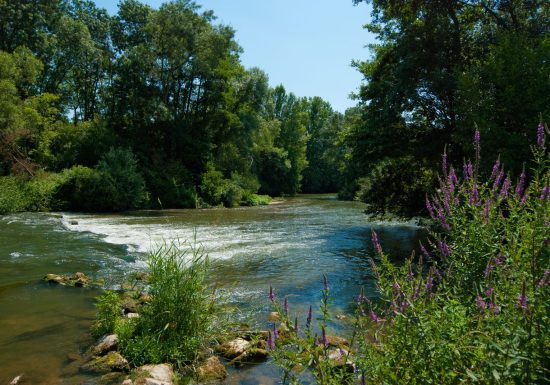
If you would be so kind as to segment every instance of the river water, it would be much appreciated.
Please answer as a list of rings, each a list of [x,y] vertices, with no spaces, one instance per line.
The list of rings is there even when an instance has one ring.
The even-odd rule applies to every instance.
[[[88,380],[69,359],[70,355],[81,351],[92,342],[88,330],[94,315],[94,297],[99,293],[95,290],[60,287],[41,282],[40,278],[47,273],[68,274],[80,271],[94,278],[104,278],[113,288],[129,273],[146,269],[145,257],[148,251],[167,240],[196,241],[204,247],[211,260],[211,281],[228,292],[230,300],[248,309],[253,309],[259,321],[269,311],[267,293],[271,284],[280,298],[288,295],[291,312],[303,316],[309,304],[318,304],[322,287],[322,273],[327,275],[330,285],[335,313],[351,312],[350,304],[362,285],[368,293],[374,293],[374,282],[367,259],[374,254],[369,236],[373,228],[378,232],[384,249],[394,256],[408,256],[424,232],[413,224],[368,223],[362,203],[339,201],[328,195],[304,195],[260,207],[227,209],[143,211],[121,214],[97,215],[68,213],[58,214],[25,213],[0,217],[0,384],[8,383],[14,376],[24,373],[28,384],[79,384]],[[268,363],[231,372],[227,384],[266,384],[277,371]]]

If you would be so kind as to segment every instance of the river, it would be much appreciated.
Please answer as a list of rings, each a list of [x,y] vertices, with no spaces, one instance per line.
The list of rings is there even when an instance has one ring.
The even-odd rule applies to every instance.
[[[230,300],[244,308],[253,309],[260,321],[268,311],[267,293],[270,285],[275,288],[279,297],[289,296],[291,311],[303,315],[308,305],[319,303],[323,273],[328,277],[334,301],[332,305],[337,313],[348,313],[350,304],[362,285],[370,295],[374,292],[374,283],[367,258],[373,254],[370,238],[371,228],[378,232],[384,249],[394,256],[408,256],[424,232],[414,225],[390,223],[368,223],[362,203],[339,201],[328,195],[303,195],[267,206],[229,209],[142,211],[121,214],[25,213],[0,217],[0,384],[8,383],[14,376],[24,373],[28,384],[81,384],[87,380],[70,361],[70,355],[82,350],[92,342],[88,330],[94,315],[94,300],[97,290],[60,287],[41,282],[40,278],[47,273],[68,274],[80,271],[96,279],[103,278],[114,288],[126,274],[146,269],[146,251],[166,240],[192,241],[194,237],[206,249],[211,261],[211,281],[228,292]],[[276,370],[268,363],[232,371],[227,384],[251,384],[268,383]]]

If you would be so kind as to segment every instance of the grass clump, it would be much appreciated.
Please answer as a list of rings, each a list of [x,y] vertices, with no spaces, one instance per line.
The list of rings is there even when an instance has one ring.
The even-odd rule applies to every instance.
[[[146,364],[171,363],[180,369],[193,362],[210,341],[217,325],[215,321],[220,310],[215,292],[207,283],[208,259],[201,247],[186,246],[173,242],[162,245],[150,254],[148,260],[149,270],[148,301],[139,305],[139,318],[127,318],[122,315],[121,306],[121,298],[117,293],[106,292],[98,298],[98,314],[93,330],[95,335],[114,333],[118,335],[120,351],[134,367]]]

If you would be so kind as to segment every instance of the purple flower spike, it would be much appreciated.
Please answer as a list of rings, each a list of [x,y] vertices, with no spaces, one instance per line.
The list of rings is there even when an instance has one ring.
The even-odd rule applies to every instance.
[[[448,168],[447,163],[447,158],[446,149],[445,149],[443,154],[442,155],[442,166],[443,174],[446,178],[447,176],[447,172]]]
[[[376,249],[379,254],[382,254],[382,248],[379,241],[377,233],[373,230],[372,231],[372,241]]]
[[[550,268],[549,268],[545,270],[545,271],[542,278],[541,279],[538,284],[537,287],[541,288],[542,287],[547,286],[550,280]]]
[[[275,294],[271,285],[270,284],[269,299],[272,303],[275,301]]]
[[[526,310],[528,309],[528,299],[526,293],[526,286],[525,282],[523,282],[522,289],[521,293],[518,296],[518,301],[516,305],[519,309]]]
[[[285,314],[288,314],[288,298],[286,297],[285,296],[283,308]]]
[[[494,291],[495,290],[491,287],[488,287],[485,291],[485,293],[487,297],[491,297]]]
[[[500,161],[501,160],[497,159],[492,169],[492,173],[490,179],[491,180],[492,180],[497,177],[498,174],[500,169]]]
[[[485,278],[489,277],[491,273],[494,270],[494,266],[490,261],[486,267],[485,272],[484,271]]]
[[[504,170],[503,172],[502,168],[496,177],[492,187],[492,192],[495,193],[498,189],[499,188],[503,178],[504,178]]]
[[[323,282],[324,290],[327,291],[329,290],[328,282],[327,278],[325,274],[323,274]]]
[[[500,253],[495,257],[495,263],[496,265],[500,265],[505,262],[505,257]]]
[[[478,190],[477,185],[475,182],[472,187],[470,198],[469,202],[470,202],[471,205],[477,206],[479,203],[479,194]]]
[[[371,320],[372,321],[376,323],[380,322],[380,318],[378,316],[374,311],[370,311],[369,315]]]
[[[426,195],[426,207],[431,218],[433,219],[437,218],[435,216],[433,207],[430,201]]]
[[[483,298],[481,296],[477,296],[476,299],[476,304],[478,308],[478,309],[483,310],[487,308],[487,305]]]
[[[357,304],[359,305],[364,302],[366,298],[364,294],[364,289],[362,286],[359,294],[356,299]]]
[[[520,207],[523,207],[527,201],[529,197],[528,193],[525,193],[520,202]]]
[[[516,197],[519,199],[523,196],[525,180],[526,174],[525,176],[525,172],[522,172],[519,178],[519,180],[516,187],[515,192]]]
[[[491,207],[492,203],[491,199],[488,199],[485,204],[483,212],[483,215],[484,223],[488,223],[491,212]]]
[[[478,162],[480,158],[480,134],[479,130],[476,129],[474,136],[474,145],[476,156],[476,161]]]
[[[267,344],[268,348],[272,350],[275,350],[275,342],[272,334],[270,330],[268,333],[268,337]]]
[[[310,305],[309,307],[308,314],[306,322],[308,328],[311,324],[312,320],[312,306]]]
[[[459,184],[458,179],[456,175],[456,173],[453,167],[451,167],[450,170],[448,180],[449,187],[449,191],[451,194],[454,193],[455,189],[455,187]]]
[[[448,244],[443,241],[438,241],[438,248],[440,252],[441,255],[445,258],[449,257],[451,255],[451,251],[448,245]]]
[[[425,287],[427,291],[428,295],[430,295],[432,294],[433,284],[433,279],[431,275],[432,274],[428,275],[426,282]]]
[[[499,195],[501,199],[505,199],[509,196],[508,195],[511,185],[511,181],[509,177],[506,177],[506,178],[502,186],[502,188]]]
[[[420,243],[420,249],[423,254],[428,258],[430,257],[430,255],[428,251],[426,249],[422,243],[421,241]]]
[[[294,328],[294,332],[297,333],[299,332],[299,328],[298,317],[295,317]]]
[[[550,186],[546,185],[542,190],[540,198],[541,201],[545,201],[548,197],[550,194]]]
[[[544,150],[545,148],[545,132],[544,125],[541,123],[540,123],[537,129],[537,145],[539,148]]]
[[[274,343],[279,337],[279,332],[274,324],[273,329],[273,337]]]
[[[328,340],[326,333],[326,331],[325,327],[322,327],[322,333],[321,342],[325,347],[329,345]]]

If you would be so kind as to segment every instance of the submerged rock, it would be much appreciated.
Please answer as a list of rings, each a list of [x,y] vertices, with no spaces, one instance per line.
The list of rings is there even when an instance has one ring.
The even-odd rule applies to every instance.
[[[219,358],[215,356],[210,356],[196,371],[198,381],[224,380],[227,376],[227,372],[225,366],[220,362]]]
[[[329,336],[328,334],[327,339],[329,346],[338,347],[350,346],[348,340],[342,337],[330,335]]]
[[[66,286],[84,287],[90,285],[91,281],[85,274],[81,272],[76,272],[73,276],[53,274],[48,274],[44,276],[43,280],[49,283],[60,284]]]
[[[86,372],[98,374],[102,374],[107,373],[114,371],[125,371],[129,370],[129,365],[127,360],[121,355],[118,352],[112,351],[104,356],[97,357],[93,358],[88,362],[80,367],[81,371]]]
[[[22,374],[21,374],[17,376],[8,384],[11,385],[16,385],[20,384],[23,379],[24,375]]]
[[[268,357],[268,352],[266,349],[256,348],[250,348],[240,355],[233,359],[230,363],[238,366],[243,363],[258,362],[265,361]]]
[[[115,351],[117,349],[119,340],[117,334],[111,334],[113,335],[108,335],[102,338],[97,345],[93,348],[92,353],[97,356],[101,356],[111,351]]]

